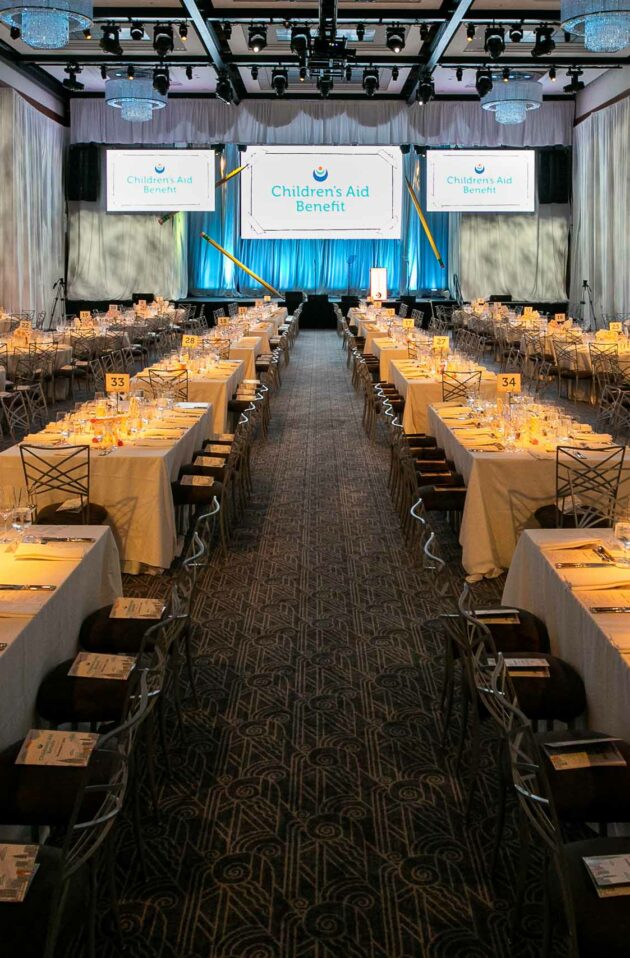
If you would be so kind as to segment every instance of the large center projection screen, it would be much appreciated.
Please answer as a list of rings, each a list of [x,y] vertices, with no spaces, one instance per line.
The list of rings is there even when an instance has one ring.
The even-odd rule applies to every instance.
[[[454,212],[533,212],[535,208],[535,150],[428,150],[427,155],[427,209],[431,211]]]
[[[253,146],[243,153],[242,162],[248,165],[241,175],[241,234],[243,238],[276,239],[328,238],[333,239],[401,239],[402,156],[399,148],[375,147],[288,147]]]

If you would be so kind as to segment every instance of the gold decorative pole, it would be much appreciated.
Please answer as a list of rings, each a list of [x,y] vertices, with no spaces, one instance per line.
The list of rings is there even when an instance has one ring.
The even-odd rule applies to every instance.
[[[214,240],[202,231],[200,235],[204,239],[246,273],[270,292],[279,298],[282,298],[282,294],[256,274],[229,252]]]
[[[408,190],[417,213],[433,252],[441,268],[445,268],[445,264],[441,257],[422,210],[416,195],[408,178],[405,177]]]
[[[239,174],[249,166],[249,164],[245,164],[236,168],[220,179],[214,184],[216,188],[220,187],[230,180],[233,177]]]

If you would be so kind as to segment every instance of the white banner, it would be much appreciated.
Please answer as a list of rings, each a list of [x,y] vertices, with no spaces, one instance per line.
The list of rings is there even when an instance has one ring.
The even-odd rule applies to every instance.
[[[107,153],[107,210],[111,212],[210,211],[215,209],[215,154],[213,150],[165,150],[158,152],[143,150],[109,149]]]
[[[533,212],[535,208],[535,150],[428,150],[427,155],[427,210],[453,212]]]

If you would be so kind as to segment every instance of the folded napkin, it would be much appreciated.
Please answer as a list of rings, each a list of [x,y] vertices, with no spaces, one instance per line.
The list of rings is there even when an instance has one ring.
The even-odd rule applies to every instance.
[[[496,446],[498,441],[489,437],[483,437],[476,439],[471,439],[463,443],[466,448],[474,451],[479,447],[492,447]]]
[[[169,448],[173,445],[172,440],[153,437],[145,437],[134,440],[134,447],[161,448]]]
[[[594,581],[594,574],[599,576],[599,570],[571,570],[576,572],[587,571],[591,574],[579,582],[570,582],[569,584],[574,591],[600,591],[626,589],[630,586],[630,572],[623,578],[620,577],[620,570],[611,564],[611,566],[606,565],[602,567],[602,571],[612,578],[606,579],[605,577]],[[614,577],[610,576],[612,572],[616,573]]]
[[[89,544],[81,543],[63,542],[59,541],[46,543],[30,542],[20,542],[14,553],[14,559],[55,560],[78,561],[84,556]]]
[[[486,437],[490,437],[490,433],[486,430],[473,428],[464,428],[454,431],[458,439],[469,439],[474,438],[474,439]]]
[[[69,441],[58,433],[42,432],[41,433],[29,434],[24,437],[22,441],[23,443],[39,445],[67,445]]]
[[[48,599],[53,593],[46,591],[39,592],[35,591],[30,592],[26,591],[4,591],[0,590],[0,618],[30,617],[38,613]]]
[[[601,538],[583,536],[579,537],[571,537],[564,535],[559,531],[553,538],[547,541],[537,543],[542,552],[551,551],[562,550],[583,549],[601,545],[602,541]]]
[[[184,430],[179,427],[174,427],[164,426],[162,427],[149,427],[144,432],[144,438],[179,438],[182,434]]]

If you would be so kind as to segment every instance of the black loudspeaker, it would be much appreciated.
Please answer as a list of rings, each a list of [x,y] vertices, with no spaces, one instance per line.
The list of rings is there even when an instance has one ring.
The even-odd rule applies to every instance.
[[[289,315],[293,315],[296,310],[303,301],[304,299],[304,294],[300,291],[285,291],[285,304],[288,311]]]
[[[66,196],[69,201],[83,201],[94,202],[98,201],[100,194],[100,152],[97,144],[91,143],[87,144],[75,144],[69,147],[66,181]]]
[[[571,162],[571,148],[543,148],[538,151],[538,199],[540,204],[565,204],[569,202],[571,197],[571,179],[572,175]]]
[[[138,292],[132,294],[132,302],[135,306],[140,300],[144,300],[148,304],[154,302],[154,293],[136,293]]]

